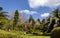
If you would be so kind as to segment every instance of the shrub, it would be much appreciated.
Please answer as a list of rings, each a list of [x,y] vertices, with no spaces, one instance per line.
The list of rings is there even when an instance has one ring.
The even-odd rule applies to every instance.
[[[58,28],[54,28],[51,33],[51,38],[60,38],[60,27],[56,27]]]
[[[41,35],[43,34],[41,31],[37,30],[36,29],[33,33],[33,35],[38,35],[36,36]]]
[[[50,36],[52,34],[50,33],[43,33],[43,36]]]

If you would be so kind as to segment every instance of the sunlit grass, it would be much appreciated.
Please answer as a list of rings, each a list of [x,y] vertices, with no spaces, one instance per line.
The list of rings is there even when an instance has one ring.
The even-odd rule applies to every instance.
[[[23,35],[20,37],[25,38],[50,38],[50,36],[31,36]]]
[[[15,31],[7,32],[9,31],[0,30],[0,38],[3,38],[1,37],[6,38],[10,37],[17,38],[16,36],[19,36],[21,38],[50,38],[50,36],[35,36],[31,34],[28,34],[24,35],[24,33],[20,31]]]
[[[17,33],[15,32],[10,32],[2,30],[0,30],[0,38],[17,38],[21,36]]]

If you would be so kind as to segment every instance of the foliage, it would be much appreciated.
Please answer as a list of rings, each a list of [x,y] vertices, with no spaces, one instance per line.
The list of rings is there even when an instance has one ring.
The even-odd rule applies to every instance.
[[[43,34],[43,35],[48,35],[48,33],[51,33],[51,31],[52,31],[52,37],[55,34],[55,32],[58,32],[58,30],[60,30],[60,29],[54,30],[52,31],[52,29],[54,29],[55,24],[57,24],[57,27],[60,27],[60,15],[59,14],[60,14],[59,9],[57,9],[53,11],[48,19],[44,19],[42,20],[42,23],[40,22],[40,19],[37,19],[37,21],[38,21],[37,24],[33,17],[32,16],[31,14],[30,17],[28,21],[29,21],[28,24],[27,23],[20,24],[20,22],[19,22],[19,13],[17,9],[14,14],[14,18],[12,20],[10,20],[6,18],[6,15],[4,14],[5,12],[2,11],[3,9],[2,7],[0,7],[0,29],[6,30],[5,31],[2,31],[8,34],[5,36],[4,33],[3,34],[0,34],[0,36],[4,36],[4,37],[8,38],[8,37],[12,38],[12,35],[14,37],[15,35],[12,34],[11,32],[7,32],[7,31],[13,31],[14,30],[14,31],[22,31],[23,33],[24,29],[26,29],[27,28],[26,32],[27,31],[27,33],[34,34],[34,35],[40,35],[41,34],[42,35]],[[56,33],[57,35],[58,33]],[[56,22],[56,21],[58,21]],[[25,27],[25,26],[27,26]],[[7,37],[7,36],[9,36]],[[57,19],[58,19],[58,20]],[[5,31],[6,31],[6,32]],[[11,33],[11,34],[10,34]],[[15,33],[14,33],[15,34]]]
[[[54,20],[53,18],[50,24],[48,29],[48,33],[51,32],[54,27],[55,22],[55,18]]]
[[[60,27],[57,27],[53,29],[51,33],[51,38],[60,38]]]
[[[4,8],[0,7],[0,11],[4,10],[2,9]]]
[[[25,25],[21,24],[17,26],[19,32],[20,31],[24,31],[24,26]]]
[[[13,24],[13,31],[15,29],[18,22],[19,17],[19,13],[17,9],[15,12]]]
[[[34,35],[38,36],[43,34],[44,33],[39,30],[36,30],[33,32],[33,36]]]
[[[58,8],[54,10],[51,16],[54,17],[59,18],[58,12],[59,14],[59,8]]]
[[[60,27],[60,23],[59,20],[60,22],[59,18],[60,20],[59,13],[59,8],[55,9],[51,14],[50,19],[50,24],[48,29],[48,33],[51,32],[51,31],[54,27],[56,23],[58,27],[59,25]]]
[[[42,30],[43,26],[42,24],[37,24],[39,25],[35,25],[34,28],[36,30]]]
[[[45,26],[46,21],[44,18],[42,21],[43,26],[44,24]]]
[[[7,13],[2,11],[3,9],[4,8],[0,7],[0,29],[5,29],[3,27],[8,24],[8,19],[6,18],[6,14],[4,13]]]
[[[42,21],[44,26],[43,31],[44,32],[48,31],[46,32],[49,33],[50,33],[54,27],[55,26],[56,28],[57,25],[59,27],[60,26],[60,22],[59,18],[60,20],[59,13],[60,13],[58,8],[56,9],[51,13],[49,18],[48,18],[46,23],[44,23],[44,20]],[[57,24],[56,27],[55,25],[56,23]]]
[[[32,15],[30,15],[29,22],[30,23],[31,21],[33,26],[35,24],[35,20],[33,19]]]
[[[33,26],[27,26],[27,33],[31,33],[31,35],[33,31],[34,31],[32,27]]]

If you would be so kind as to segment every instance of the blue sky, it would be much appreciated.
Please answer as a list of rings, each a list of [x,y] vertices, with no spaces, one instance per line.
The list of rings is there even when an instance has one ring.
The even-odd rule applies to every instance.
[[[0,7],[3,7],[4,11],[11,12],[16,11],[14,10],[19,10],[19,12],[23,14],[26,18],[30,18],[29,17],[31,14],[35,20],[39,18],[40,19],[41,19],[45,18],[49,16],[52,10],[53,10],[58,6],[60,5],[60,0],[0,0]]]

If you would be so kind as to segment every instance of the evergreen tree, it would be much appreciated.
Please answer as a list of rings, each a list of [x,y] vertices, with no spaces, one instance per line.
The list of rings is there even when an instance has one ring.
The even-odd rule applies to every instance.
[[[19,17],[19,13],[17,9],[15,12],[13,24],[13,30],[14,30],[18,22]]]
[[[52,12],[51,18],[52,16],[58,18],[59,18],[58,12],[59,14],[59,9],[58,8],[56,9]]]
[[[4,10],[2,9],[4,8],[0,7],[0,11]]]
[[[43,27],[46,23],[46,20],[44,18],[42,21]]]
[[[29,24],[32,20],[32,25],[36,24],[35,23],[35,21],[32,16],[33,15],[30,15],[29,22]]]
[[[41,19],[37,19],[38,22],[41,23],[40,20]]]

